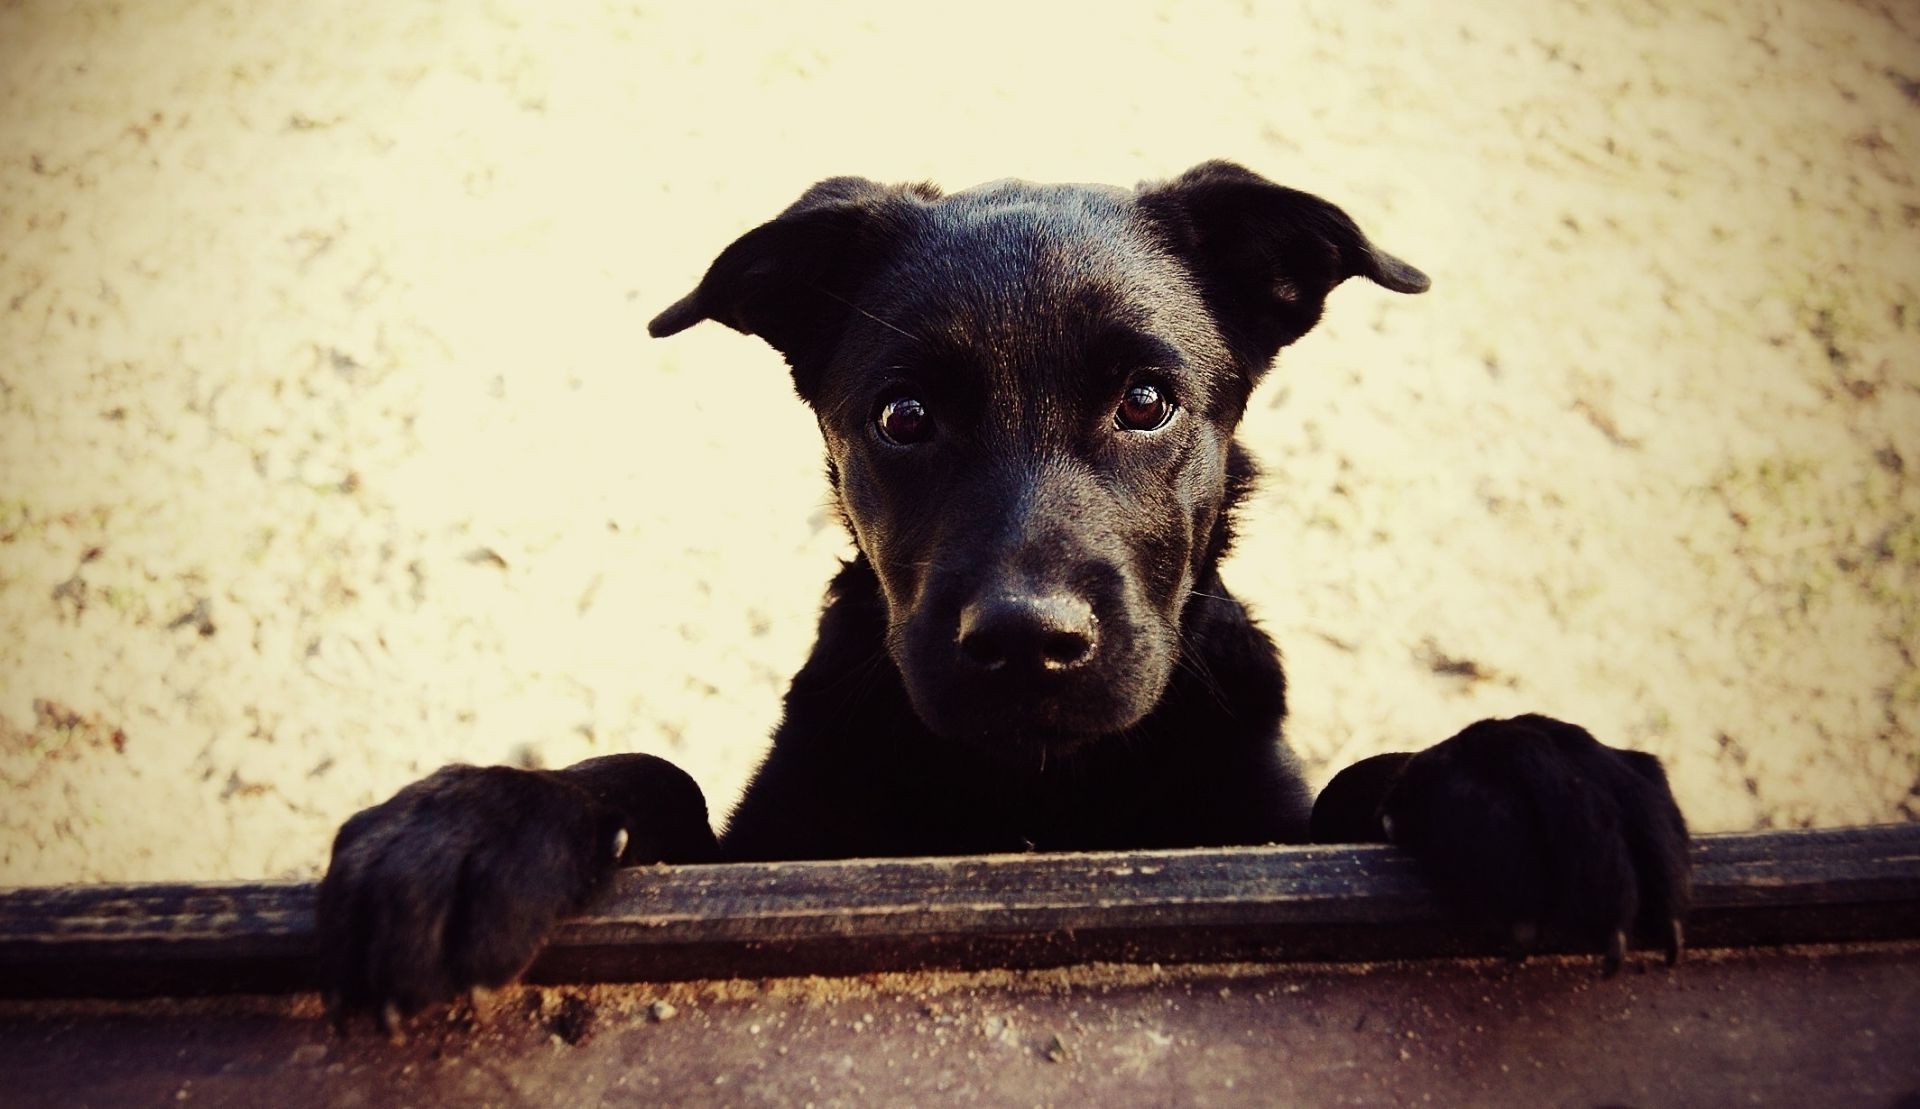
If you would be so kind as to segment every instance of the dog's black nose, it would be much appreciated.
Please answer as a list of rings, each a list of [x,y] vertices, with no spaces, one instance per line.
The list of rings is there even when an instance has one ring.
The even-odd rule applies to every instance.
[[[1054,671],[1070,669],[1088,660],[1094,651],[1096,621],[1089,603],[1069,594],[1059,592],[1034,595],[994,595],[969,603],[960,614],[957,641],[963,657],[985,670]]]

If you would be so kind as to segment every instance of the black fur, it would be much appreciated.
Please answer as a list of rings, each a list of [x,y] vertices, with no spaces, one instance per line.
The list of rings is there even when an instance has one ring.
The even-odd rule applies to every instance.
[[[1373,758],[1339,775],[1313,807],[1280,733],[1286,695],[1278,652],[1217,575],[1253,466],[1232,433],[1275,353],[1317,323],[1331,289],[1353,276],[1408,294],[1428,287],[1422,273],[1378,249],[1334,206],[1218,161],[1139,190],[1001,182],[948,196],[933,187],[832,178],[724,250],[695,290],[652,322],[659,337],[710,319],[764,339],[786,356],[797,391],[819,416],[832,486],[859,553],[832,582],[813,653],[793,681],[773,746],[715,843],[696,787],[676,767],[645,756],[614,756],[553,773],[451,767],[347,822],[322,889],[321,928],[336,1011],[402,1012],[518,973],[550,927],[614,867],[613,839],[626,836],[624,863],[1162,847],[1392,838],[1426,861],[1441,887],[1523,949],[1541,935],[1571,936],[1620,958],[1628,931],[1657,934],[1677,957],[1687,889],[1686,830],[1655,759],[1602,746],[1580,729],[1541,717],[1482,722],[1424,753]]]

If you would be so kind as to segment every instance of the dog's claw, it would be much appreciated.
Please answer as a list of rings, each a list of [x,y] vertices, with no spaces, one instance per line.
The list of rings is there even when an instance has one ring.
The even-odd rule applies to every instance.
[[[1520,919],[1513,922],[1509,930],[1507,957],[1508,961],[1516,966],[1524,964],[1538,939],[1538,923],[1529,919]]]
[[[1627,948],[1627,937],[1624,928],[1616,928],[1609,939],[1603,958],[1603,973],[1605,977],[1612,978],[1618,974],[1625,959]]]
[[[615,833],[612,843],[612,858],[617,861],[622,859],[629,843],[629,833],[625,827],[620,827]]]
[[[496,990],[485,986],[475,985],[468,991],[467,1000],[476,1020],[483,1023],[489,1018],[498,995]]]
[[[403,1046],[406,1042],[406,1035],[402,1026],[402,1016],[397,1005],[392,1002],[387,1002],[375,1013],[375,1023],[377,1030],[396,1046]]]

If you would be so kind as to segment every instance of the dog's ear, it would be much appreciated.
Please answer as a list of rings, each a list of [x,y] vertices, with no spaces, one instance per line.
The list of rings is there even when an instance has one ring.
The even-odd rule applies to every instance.
[[[883,261],[906,227],[914,206],[941,195],[932,185],[883,185],[860,177],[838,177],[818,182],[776,218],[746,233],[722,251],[694,290],[654,318],[647,329],[654,338],[673,335],[704,320],[712,319],[741,332],[761,337],[786,357],[802,397],[811,399],[819,368],[846,323],[858,285]]]
[[[1280,186],[1236,164],[1214,160],[1195,167],[1171,182],[1142,186],[1137,199],[1143,210],[1161,227],[1174,250],[1188,263],[1230,344],[1255,375],[1264,371],[1277,351],[1309,331],[1319,319],[1327,294],[1348,277],[1363,277],[1399,293],[1420,293],[1429,287],[1429,278],[1417,269],[1373,246],[1346,213],[1320,198]]]

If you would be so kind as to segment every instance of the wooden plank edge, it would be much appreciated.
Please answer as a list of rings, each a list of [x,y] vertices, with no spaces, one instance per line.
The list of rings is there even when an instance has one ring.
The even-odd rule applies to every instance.
[[[633,981],[860,973],[915,969],[1033,968],[1088,962],[1332,961],[1497,954],[1495,940],[1457,922],[1429,891],[1409,858],[1391,847],[1315,846],[642,868],[621,873],[583,915],[564,921],[528,976],[542,982]],[[0,891],[0,997],[137,996],[297,990],[313,987],[312,882],[42,887]],[[1920,824],[1699,836],[1694,847],[1695,906],[1688,922],[1688,943],[1699,948],[1920,938]]]

